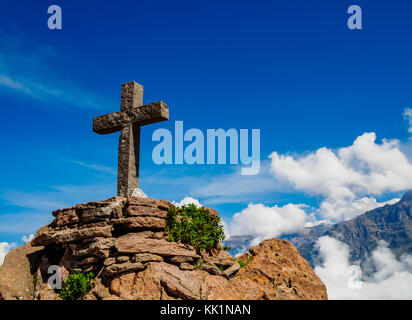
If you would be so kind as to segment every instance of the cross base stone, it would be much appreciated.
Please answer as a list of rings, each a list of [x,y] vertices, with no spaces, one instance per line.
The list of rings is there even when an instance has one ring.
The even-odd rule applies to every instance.
[[[132,193],[131,196],[135,197],[144,198],[148,198],[148,196],[139,188],[134,188]]]

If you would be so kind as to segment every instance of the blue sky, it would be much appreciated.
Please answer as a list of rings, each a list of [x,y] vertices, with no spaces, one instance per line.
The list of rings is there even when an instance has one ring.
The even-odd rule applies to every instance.
[[[102,136],[92,133],[92,117],[119,110],[121,83],[134,80],[145,86],[144,103],[163,100],[170,106],[170,121],[142,128],[140,186],[151,197],[179,201],[186,196],[192,196],[204,204],[216,207],[227,222],[251,202],[271,206],[303,203],[316,209],[304,209],[315,213],[325,199],[337,195],[329,190],[316,193],[314,185],[300,186],[283,171],[280,175],[288,183],[280,183],[269,169],[272,161],[267,157],[273,152],[298,159],[323,147],[335,150],[352,145],[355,139],[367,132],[375,132],[379,146],[384,139],[399,141],[396,148],[409,157],[408,124],[401,115],[412,106],[412,82],[411,3],[404,1],[207,1],[72,1],[3,1],[0,5],[0,103],[2,110],[0,139],[3,149],[0,178],[0,241],[15,242],[51,220],[51,210],[83,202],[108,198],[116,194],[117,149],[118,133]],[[150,157],[156,142],[151,141],[152,132],[159,127],[173,129],[175,120],[183,120],[186,128],[261,129],[262,174],[256,177],[239,177],[239,166],[221,166],[155,165]],[[375,188],[371,186],[351,187],[356,200],[371,196],[380,202],[400,197],[410,185],[397,181]],[[355,2],[363,8],[363,30],[354,31],[347,28],[347,8]],[[47,29],[47,7],[52,4],[61,5],[63,13],[63,30]],[[368,172],[375,167],[368,162]]]

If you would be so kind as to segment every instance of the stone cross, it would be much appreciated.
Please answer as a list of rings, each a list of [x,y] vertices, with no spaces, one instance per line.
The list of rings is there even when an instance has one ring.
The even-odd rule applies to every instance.
[[[121,111],[100,116],[93,119],[93,131],[99,134],[107,134],[116,132],[121,130],[119,141],[118,162],[118,183],[117,185],[118,195],[125,197],[132,194],[135,189],[138,189],[139,165],[140,131],[140,126],[167,120],[169,119],[169,110],[167,105],[161,101],[145,105],[143,105],[143,86],[133,81],[122,84],[121,90]]]

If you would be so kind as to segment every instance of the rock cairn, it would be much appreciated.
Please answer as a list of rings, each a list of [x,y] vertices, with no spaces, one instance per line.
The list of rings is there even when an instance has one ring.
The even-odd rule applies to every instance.
[[[77,271],[86,272],[93,271],[97,276],[93,288],[83,299],[246,299],[327,299],[326,287],[316,275],[306,260],[302,258],[294,246],[287,241],[275,239],[265,240],[235,260],[227,251],[221,248],[200,251],[190,245],[168,241],[166,229],[170,202],[163,200],[130,196],[126,198],[118,196],[104,201],[92,202],[54,211],[54,222],[39,229],[35,237],[31,242],[10,252],[6,257],[3,265],[0,269],[0,294],[5,299],[38,299],[42,300],[59,299],[57,293],[49,288],[47,270],[52,265],[59,265],[63,282],[69,274]],[[209,214],[218,215],[217,211],[210,208],[204,208]]]
[[[64,277],[73,272],[99,272],[105,278],[111,278],[117,275],[131,271],[141,271],[145,269],[149,262],[166,262],[177,266],[183,270],[191,270],[195,269],[194,263],[201,258],[203,269],[213,274],[222,274],[219,268],[226,268],[236,264],[229,253],[223,250],[202,251],[198,252],[193,246],[169,241],[165,229],[167,225],[168,209],[171,203],[165,200],[157,200],[130,196],[126,198],[117,196],[107,200],[80,204],[70,208],[60,209],[53,212],[54,220],[51,224],[41,228],[32,241],[32,246],[47,246],[51,252],[64,252],[59,262]],[[205,208],[208,213],[217,215],[216,211],[210,208]]]

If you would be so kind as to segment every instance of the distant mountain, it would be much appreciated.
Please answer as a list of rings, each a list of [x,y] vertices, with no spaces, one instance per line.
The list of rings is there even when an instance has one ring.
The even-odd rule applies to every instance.
[[[248,235],[244,235],[238,236],[240,235],[235,235],[233,236],[232,236],[227,240],[222,243],[226,246],[231,247],[231,248],[232,249],[228,250],[231,255],[235,256],[239,255],[248,250],[251,245],[251,241],[255,238],[252,236]]]
[[[406,193],[398,203],[391,205],[387,205],[367,212],[350,220],[334,224],[321,224],[310,228],[306,228],[301,232],[282,236],[281,238],[289,241],[294,244],[304,258],[313,266],[320,262],[319,252],[315,245],[317,240],[323,236],[329,236],[337,239],[347,244],[350,249],[350,258],[351,262],[359,262],[364,273],[368,274],[374,271],[372,266],[368,264],[368,258],[373,251],[377,247],[380,240],[385,240],[398,259],[403,253],[408,253],[412,254],[412,190]],[[253,236],[233,236],[224,244],[232,247],[231,254],[235,255],[240,253],[249,247]]]
[[[368,264],[368,258],[372,252],[377,247],[380,240],[386,241],[393,252],[398,257],[405,253],[412,253],[412,190],[407,192],[404,196],[398,203],[391,205],[387,205],[367,212],[350,220],[331,225],[319,225],[311,228],[307,228],[302,232],[295,234],[282,237],[295,245],[303,257],[307,259],[312,266],[319,262],[319,256],[315,244],[318,238],[322,236],[329,236],[337,239],[347,244],[350,249],[350,258],[351,262],[360,261],[362,269],[368,273],[373,267]]]

